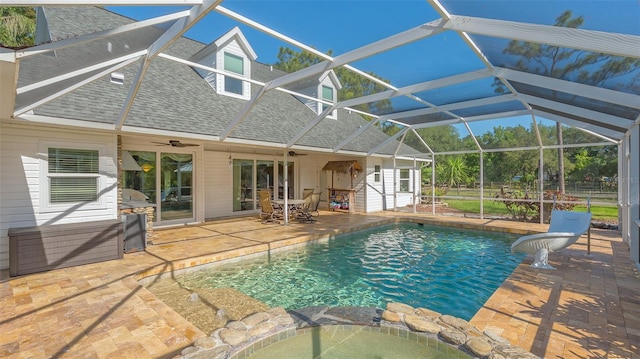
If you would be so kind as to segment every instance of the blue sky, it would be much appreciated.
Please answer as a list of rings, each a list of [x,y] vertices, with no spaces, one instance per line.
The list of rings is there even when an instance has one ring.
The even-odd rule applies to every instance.
[[[222,6],[324,52],[331,50],[335,56],[439,18],[438,14],[426,0],[392,0],[378,1],[356,0],[326,1],[292,0],[283,1],[267,0],[229,0],[222,2]],[[601,0],[597,1],[575,0],[442,0],[443,4],[454,14],[546,24],[553,24],[557,16],[565,10],[574,9],[574,15],[582,15],[585,19],[584,29],[603,30],[640,35],[640,0]],[[350,64],[362,70],[374,72],[399,87],[483,68],[483,64],[456,33],[447,32]],[[293,47],[257,30],[241,24],[214,11],[190,30],[186,36],[205,43],[213,41],[235,26],[239,26],[258,56],[258,61],[269,64],[277,62],[277,54],[280,46]],[[182,10],[188,7],[128,7],[107,7],[113,11],[139,20]],[[497,40],[482,50],[499,55],[507,40]],[[528,127],[531,121],[530,117],[512,119],[509,124],[522,124]],[[489,129],[478,124],[474,130],[480,134]],[[403,108],[404,103],[399,100],[397,110],[407,110],[411,107]],[[484,87],[484,93],[492,90]],[[469,99],[462,96],[460,100]]]

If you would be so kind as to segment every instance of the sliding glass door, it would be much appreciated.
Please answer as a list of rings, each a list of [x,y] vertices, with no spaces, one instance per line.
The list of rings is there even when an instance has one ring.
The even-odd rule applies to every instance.
[[[146,202],[155,204],[154,222],[184,222],[192,220],[194,216],[193,196],[195,192],[193,188],[193,154],[143,151],[130,151],[123,151],[123,200],[130,201]]]
[[[233,159],[233,166],[232,192],[233,196],[233,212],[241,211],[254,210],[259,208],[257,192],[261,190],[269,190],[273,199],[283,198],[284,188],[284,162],[272,160],[240,159]],[[288,162],[288,184],[289,198],[294,198],[295,171],[293,162]]]
[[[193,166],[193,156],[190,154],[172,153],[161,153],[160,158],[160,166],[161,212],[160,216],[162,221],[193,218]]]

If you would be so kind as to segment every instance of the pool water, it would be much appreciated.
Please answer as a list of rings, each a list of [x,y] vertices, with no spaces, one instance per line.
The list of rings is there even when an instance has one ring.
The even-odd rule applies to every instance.
[[[304,247],[237,263],[210,268],[181,275],[173,279],[190,289],[231,287],[273,307],[281,306],[288,310],[312,306],[359,306],[385,308],[388,302],[400,302],[416,307],[423,307],[469,320],[523,259],[525,254],[510,254],[510,245],[516,236],[494,232],[462,230],[454,228],[408,223],[384,226],[344,235],[325,241],[309,243]]]
[[[245,357],[249,359],[271,359],[294,358],[301,359],[305,358],[314,359],[369,359],[373,358],[378,359],[413,358],[420,359],[471,359],[469,355],[434,338],[421,337],[415,334],[402,331],[396,335],[384,334],[380,328],[362,327],[357,326],[346,328],[339,326],[324,326],[300,331],[294,336],[279,340],[252,353],[246,353]]]

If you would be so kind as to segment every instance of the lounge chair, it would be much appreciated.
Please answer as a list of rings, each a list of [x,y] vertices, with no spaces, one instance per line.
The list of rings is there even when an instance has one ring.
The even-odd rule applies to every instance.
[[[270,222],[275,223],[279,223],[279,219],[283,218],[283,211],[274,207],[271,201],[271,192],[267,190],[258,191],[260,207],[261,208],[260,217],[263,224]]]
[[[535,254],[535,259],[531,266],[535,268],[550,269],[556,269],[548,263],[548,253],[563,249],[576,242],[583,234],[587,232],[590,226],[591,216],[591,212],[578,212],[553,210],[551,214],[551,220],[549,228],[547,232],[543,233],[523,236],[516,240],[511,246],[512,253],[519,252],[523,252],[529,254]]]

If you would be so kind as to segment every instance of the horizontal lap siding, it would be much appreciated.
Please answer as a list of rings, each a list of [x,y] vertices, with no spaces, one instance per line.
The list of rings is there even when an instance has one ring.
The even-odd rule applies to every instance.
[[[101,134],[97,131],[58,130],[34,125],[26,126],[2,123],[0,131],[0,184],[0,254],[0,268],[9,268],[9,246],[8,229],[49,224],[71,223],[115,219],[117,215],[116,187],[117,173],[114,156],[116,155],[116,136],[109,134]],[[64,211],[52,211],[44,212],[40,210],[40,140],[53,141],[63,146],[65,142],[72,143],[76,142],[102,144],[107,150],[101,155],[110,157],[102,169],[106,190],[103,194],[105,207],[98,209],[85,209],[81,206]]]
[[[205,215],[206,219],[232,215],[233,211],[232,180],[233,170],[229,168],[228,163],[229,153],[204,151],[204,171]]]
[[[382,176],[379,182],[375,182],[375,165],[380,165],[382,168],[382,160],[378,159],[368,158],[366,166],[366,183],[367,183],[365,192],[366,194],[366,212],[376,212],[384,210],[383,201],[383,187]]]

